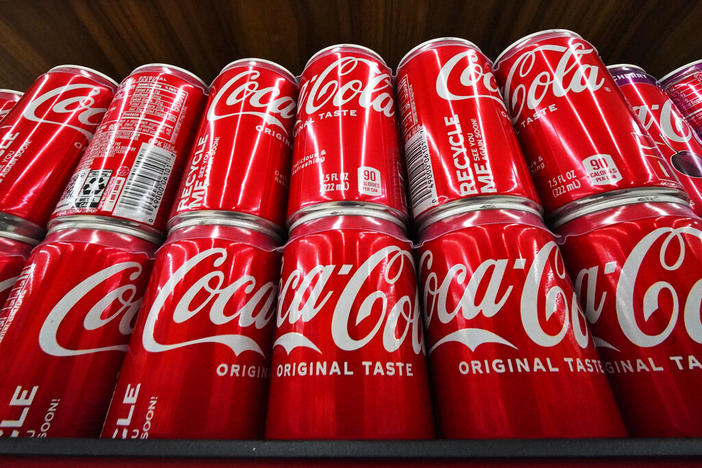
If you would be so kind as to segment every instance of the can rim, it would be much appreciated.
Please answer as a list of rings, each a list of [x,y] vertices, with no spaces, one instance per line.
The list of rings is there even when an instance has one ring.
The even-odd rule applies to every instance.
[[[219,225],[237,227],[248,229],[262,233],[278,241],[282,241],[282,228],[263,218],[245,213],[231,211],[217,210],[202,210],[182,213],[172,217],[168,222],[168,229],[169,233],[182,228],[194,226],[213,225]]]
[[[490,210],[499,210],[501,209],[522,211],[536,215],[543,220],[542,208],[534,201],[523,197],[507,195],[497,196],[485,196],[461,199],[450,202],[439,207],[431,211],[425,216],[417,219],[418,223],[417,231],[420,235],[429,227],[434,224],[447,218],[471,212]]]
[[[618,63],[616,64],[608,65],[605,67],[609,70],[611,69],[624,67],[631,68],[642,71],[643,73],[648,74],[643,68],[637,65],[625,63]]]
[[[132,70],[129,75],[133,74],[140,70],[144,69],[148,67],[159,67],[166,68],[181,72],[194,79],[197,83],[201,85],[204,90],[207,91],[208,87],[206,83],[198,76],[194,73],[184,68],[169,64],[163,63],[156,63],[149,63],[141,65]]]
[[[35,245],[39,243],[44,236],[45,230],[43,227],[31,221],[8,213],[0,212],[0,237],[4,237],[20,241],[28,244]]]
[[[339,48],[349,48],[359,50],[364,52],[372,56],[377,59],[386,67],[388,67],[385,61],[378,53],[371,49],[367,47],[358,44],[348,43],[340,43],[328,46],[318,51],[309,58],[305,65],[303,69],[303,73],[313,61],[316,61],[321,55],[326,53],[334,49]]]
[[[643,203],[672,203],[684,205],[689,207],[689,203],[682,192],[670,189],[650,188],[631,189],[626,189],[621,191],[602,194],[597,195],[593,197],[586,197],[588,202],[577,206],[571,209],[552,217],[550,224],[554,230],[578,218],[608,209],[627,205]],[[567,208],[570,204],[563,207]]]
[[[375,213],[384,213],[378,216],[382,218],[389,216],[394,218],[405,227],[405,223],[407,219],[407,215],[400,211],[382,204],[371,202],[344,200],[342,201],[328,201],[306,206],[295,211],[292,215],[288,216],[287,221],[288,230],[291,231],[293,226],[299,225],[298,220],[302,217],[306,218],[308,214],[323,212],[330,210],[334,211],[338,210],[353,209],[359,208],[369,210]]]
[[[562,28],[555,28],[553,29],[548,29],[535,32],[527,35],[513,42],[504,49],[496,58],[493,63],[498,64],[507,54],[525,43],[538,36],[557,33],[560,36],[573,36],[585,40],[579,34],[571,30]]]
[[[234,60],[230,62],[222,68],[215,79],[221,74],[231,68],[240,63],[247,62],[252,63],[269,65],[270,66],[292,81],[296,84],[300,83],[297,78],[290,70],[283,66],[275,62],[269,60],[258,58],[248,57],[250,58],[243,58]]]
[[[684,72],[686,69],[702,63],[702,59],[694,61],[677,68],[665,75],[659,80],[662,84],[666,81],[672,78],[676,74]],[[667,86],[667,84],[664,85]]]
[[[74,228],[103,230],[125,234],[142,239],[157,245],[163,241],[163,236],[161,232],[156,230],[148,230],[141,226],[127,220],[94,215],[73,215],[69,216],[60,216],[50,220],[48,228],[48,233],[52,233],[61,230]]]
[[[434,45],[434,43],[445,41],[451,41],[477,49],[480,53],[484,55],[481,49],[474,43],[466,39],[450,36],[427,40],[421,43],[409,50],[400,60],[396,69],[398,70],[404,66],[408,62],[416,57],[424,49],[428,50],[435,47],[440,47],[443,45]],[[447,46],[452,44],[444,44]]]
[[[339,202],[327,202],[311,206],[315,209],[309,209],[302,213],[289,225],[289,232],[291,233],[298,227],[308,222],[324,218],[344,216],[362,216],[389,221],[401,227],[404,233],[407,227],[403,221],[385,209],[380,209],[375,206],[370,206],[375,204],[359,202],[351,202],[340,205],[333,205]],[[383,205],[376,205],[379,207]]]
[[[107,80],[109,82],[115,86],[115,88],[119,86],[118,82],[109,76],[101,72],[91,68],[85,66],[72,64],[64,64],[62,65],[55,66],[48,70],[47,73],[65,68],[71,69],[75,69],[89,72]]]
[[[20,96],[20,97],[24,95],[24,92],[22,92],[10,89],[0,88],[0,92],[4,93],[8,93],[13,94]]]

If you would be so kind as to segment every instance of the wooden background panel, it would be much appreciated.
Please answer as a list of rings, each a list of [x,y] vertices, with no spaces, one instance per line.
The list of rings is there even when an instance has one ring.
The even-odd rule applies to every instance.
[[[40,74],[52,66],[64,63],[76,63],[95,68],[119,80],[140,64],[151,62],[171,63],[189,69],[209,82],[228,61],[247,56],[267,58],[300,73],[307,58],[322,47],[341,42],[355,42],[375,49],[394,67],[407,50],[424,40],[447,35],[463,37],[473,41],[492,59],[511,42],[534,31],[559,27],[575,30],[594,43],[607,63],[626,62],[639,64],[656,76],[702,56],[702,2],[681,0],[340,0],[0,0],[0,87],[24,89]]]

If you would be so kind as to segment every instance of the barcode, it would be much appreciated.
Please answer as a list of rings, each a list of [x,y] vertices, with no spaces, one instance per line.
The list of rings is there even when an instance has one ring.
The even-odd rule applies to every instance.
[[[161,203],[162,199],[175,159],[175,154],[153,145],[144,143],[140,148],[123,190],[118,200],[113,215],[141,222],[153,223]]]
[[[111,176],[112,174],[112,170],[91,170],[88,174],[74,202],[74,207],[86,209],[89,208],[97,208]]]
[[[434,206],[438,205],[438,199],[434,177],[432,164],[424,129],[420,127],[416,133],[405,143],[405,152],[409,184],[409,193],[412,206],[415,216]]]

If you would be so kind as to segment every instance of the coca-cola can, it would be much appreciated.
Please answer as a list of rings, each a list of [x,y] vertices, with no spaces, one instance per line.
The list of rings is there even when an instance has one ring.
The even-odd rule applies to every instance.
[[[30,239],[19,240],[15,238],[8,237],[0,233],[0,304],[4,304],[20,272],[24,266],[31,251],[37,241]],[[3,321],[0,316],[0,330],[2,327]]]
[[[643,203],[628,199],[612,200],[574,214],[557,230],[563,237],[562,249],[566,262],[624,419],[632,435],[646,437],[702,437],[702,393],[700,389],[700,373],[702,369],[702,324],[700,320],[702,293],[702,220],[696,217],[689,207],[672,198],[653,196]]]
[[[529,210],[503,209],[497,206],[489,210],[469,209],[435,223],[425,230],[418,252],[418,263],[439,434],[447,438],[548,438],[571,437],[621,437],[626,432],[600,360],[553,235],[544,225],[540,216]]]
[[[323,49],[309,59],[301,77],[295,131],[288,210],[288,223],[295,223],[300,216],[310,212],[334,210],[341,206],[363,205],[368,209],[391,214],[401,220],[407,219],[404,180],[404,170],[401,159],[395,113],[392,72],[378,54],[364,47],[351,44],[340,44]]]
[[[24,93],[18,91],[6,89],[0,89],[0,122],[17,103],[20,100]]]
[[[508,47],[496,60],[494,70],[499,81],[530,170],[545,209],[551,218],[560,216],[563,209],[569,210],[614,192],[649,187],[659,187],[661,191],[685,195],[672,169],[651,138],[641,126],[593,46],[574,32],[566,30],[548,30],[529,35]]]
[[[266,430],[266,437],[272,439],[417,439],[433,437],[434,432],[421,317],[411,245],[406,239],[400,221],[387,214],[387,219],[379,218],[376,210],[359,207],[352,216],[350,210],[340,217],[324,217],[306,222],[293,230],[284,251],[273,350]]]
[[[661,86],[668,94],[681,111],[684,116],[701,139],[702,137],[702,60],[698,60],[681,67],[671,72],[660,79]]]
[[[169,225],[176,225],[185,216],[213,215],[215,211],[228,211],[255,216],[281,231],[285,224],[285,214],[280,208],[287,200],[297,93],[297,80],[288,70],[272,62],[260,59],[241,59],[228,64],[210,85],[210,97],[183,175]]]
[[[272,333],[280,266],[280,253],[275,249],[279,241],[254,225],[227,225],[228,219],[207,218],[208,225],[184,223],[172,229],[166,242],[159,250],[127,356],[124,362],[102,433],[105,438],[262,438],[265,419]]]
[[[625,64],[607,66],[609,71],[644,128],[651,136],[659,150],[669,162],[689,197],[692,208],[698,215],[702,214],[702,140],[695,132],[669,97],[659,86],[657,81],[638,66]]]
[[[0,218],[18,225],[20,230],[34,230],[32,237],[39,239],[43,236],[47,221],[74,169],[100,122],[117,88],[117,83],[110,78],[96,71],[84,67],[72,65],[64,65],[53,68],[38,78],[20,100],[0,123]]]
[[[51,220],[66,216],[85,215],[106,217],[153,232],[165,232],[167,219],[187,156],[206,100],[207,87],[199,78],[185,70],[167,64],[147,64],[137,68],[123,80],[93,139],[79,163],[52,215]]]
[[[155,240],[136,230],[107,225],[85,228],[87,223],[54,225],[44,242],[34,249],[19,276],[0,315],[3,325],[0,331],[0,376],[0,437],[97,437],[100,432],[144,291],[153,260]]]
[[[421,225],[428,215],[460,203],[482,197],[506,196],[529,200],[538,207],[539,201],[489,61],[477,46],[466,40],[455,38],[439,38],[420,44],[405,55],[398,67],[396,85],[400,115],[403,130],[410,201],[415,221]]]

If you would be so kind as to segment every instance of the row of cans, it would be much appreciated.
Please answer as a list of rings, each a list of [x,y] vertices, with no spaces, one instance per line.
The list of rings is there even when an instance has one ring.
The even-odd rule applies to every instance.
[[[191,211],[233,211],[262,218],[281,233],[287,221],[275,208],[285,204],[292,167],[287,223],[290,227],[307,213],[360,203],[407,222],[403,163],[396,138],[392,72],[375,52],[356,46],[332,46],[311,58],[301,78],[299,105],[296,117],[297,80],[291,73],[270,62],[256,60],[256,71],[246,67],[247,59],[229,64],[211,85],[213,95],[195,143],[197,149],[179,191],[180,201],[169,214],[170,204],[160,202],[173,197],[184,162],[194,129],[202,114],[187,101],[207,88],[196,76],[175,67],[155,64],[139,67],[120,86],[98,72],[75,66],[59,66],[39,78],[3,125],[0,213],[10,229],[40,239],[49,218],[88,214],[120,220],[158,235],[165,231],[168,218],[174,223]],[[690,197],[693,209],[699,204],[702,140],[655,80],[636,66],[611,66],[608,74],[593,47],[574,33],[557,29],[528,36],[508,48],[494,65],[471,42],[452,38],[430,41],[409,52],[399,65],[396,80],[412,211],[419,229],[435,220],[442,210],[482,197],[513,197],[513,201],[544,207],[548,220],[555,221],[581,206],[611,193],[656,187],[662,192]],[[236,116],[243,104],[266,120],[267,139],[244,142],[238,134],[223,139],[216,122]],[[235,147],[240,154],[277,153],[291,145],[296,144],[291,166],[289,158],[250,158],[268,166],[249,168],[247,158],[231,157],[215,168],[210,162],[219,145]],[[252,173],[276,181],[263,196],[249,187]],[[692,66],[665,78],[674,89],[684,81],[690,90]],[[226,183],[240,187],[239,193],[224,201],[214,188]],[[337,108],[356,101],[374,120],[372,126],[354,109],[345,112]],[[433,59],[444,63],[436,76],[417,73]],[[480,112],[482,120],[462,121],[458,110]],[[80,156],[104,116],[104,122],[79,165]],[[17,101],[18,94],[4,93],[3,109]],[[163,77],[170,73],[170,81],[184,80],[192,89],[174,86]],[[157,125],[159,112],[169,111],[168,125]],[[335,135],[340,121],[342,145],[325,135]],[[636,113],[628,112],[616,81]],[[139,194],[152,188],[156,196],[141,200]],[[163,85],[154,89],[150,81],[161,76]],[[510,118],[525,152],[524,157],[510,124]],[[556,71],[547,77],[545,65]],[[679,102],[683,93],[670,93]]]
[[[697,395],[700,307],[694,268],[700,255],[695,239],[702,226],[688,206],[667,160],[651,145],[646,156],[640,140],[651,143],[591,46],[571,32],[552,31],[523,40],[497,61],[526,80],[512,85],[514,99],[502,102],[492,65],[473,44],[452,38],[418,46],[400,65],[397,81],[411,203],[420,233],[418,289],[411,243],[407,240],[402,159],[398,148],[392,75],[377,54],[356,46],[336,46],[313,56],[302,75],[295,122],[296,80],[273,64],[249,60],[227,69],[214,81],[208,102],[191,76],[161,65],[159,77],[130,75],[142,88],[117,105],[124,116],[102,122],[61,200],[47,238],[32,254],[3,310],[0,353],[7,357],[0,401],[10,401],[0,425],[8,435],[97,435],[105,417],[117,370],[122,369],[102,433],[107,437],[258,437],[265,421],[267,438],[426,438],[435,434],[427,374],[430,367],[440,435],[447,437],[586,437],[626,435],[619,410],[633,435],[698,435],[701,404]],[[561,135],[562,150],[552,152],[580,185],[548,200],[535,177],[553,226],[563,237],[562,253],[541,217],[539,199],[529,176],[545,169],[524,161],[509,119],[522,105],[534,112],[515,124],[527,157]],[[168,203],[154,201],[171,183],[163,162],[186,152],[189,144],[174,145],[194,124],[165,110],[203,107],[205,117],[196,133],[172,213],[166,244],[159,250],[151,279],[147,279]],[[282,231],[286,174],[292,172],[288,210],[289,240],[280,259],[276,235]],[[104,208],[119,205],[124,192],[131,217]],[[581,162],[579,149],[598,152],[599,162]],[[106,151],[122,165],[92,165]],[[277,166],[294,144],[292,168]],[[271,380],[267,419],[264,415],[268,374]],[[566,267],[575,281],[585,313],[580,307]],[[120,142],[122,134],[149,137]],[[159,93],[164,89],[174,92],[170,102]],[[546,102],[569,95],[563,104]],[[200,100],[186,99],[199,89]],[[262,83],[273,75],[276,85]]]

